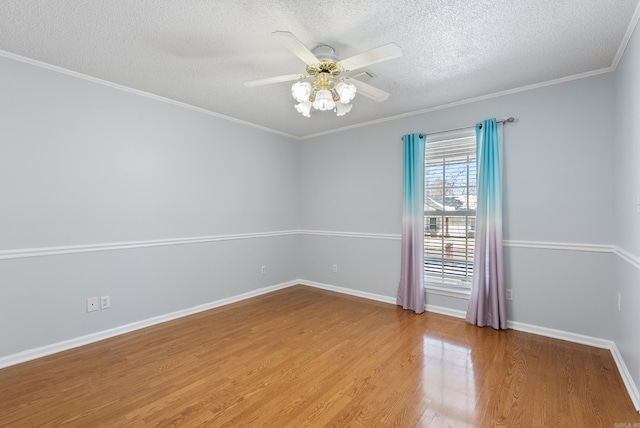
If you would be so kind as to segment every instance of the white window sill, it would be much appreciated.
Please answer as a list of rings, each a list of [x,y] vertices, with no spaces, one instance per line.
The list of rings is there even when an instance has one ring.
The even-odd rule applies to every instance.
[[[427,293],[457,298],[469,300],[470,298],[471,290],[467,289],[454,288],[450,287],[439,287],[431,285],[424,286]]]

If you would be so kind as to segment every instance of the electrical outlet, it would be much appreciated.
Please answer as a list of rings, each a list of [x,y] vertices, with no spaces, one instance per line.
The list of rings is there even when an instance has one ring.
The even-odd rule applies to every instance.
[[[110,308],[110,297],[108,296],[101,296],[100,301],[101,309],[106,309]]]
[[[91,298],[87,298],[87,312],[91,312],[96,311],[99,309],[99,302],[98,297],[89,297]]]
[[[513,301],[513,289],[506,289],[506,300]]]
[[[332,269],[333,273],[337,273],[338,271],[338,266],[337,264],[333,264]]]
[[[266,274],[267,270],[267,266],[266,265],[262,265],[261,268],[261,274]]]

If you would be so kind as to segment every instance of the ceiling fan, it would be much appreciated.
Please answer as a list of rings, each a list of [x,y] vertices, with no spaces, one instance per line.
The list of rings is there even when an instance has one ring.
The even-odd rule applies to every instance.
[[[245,86],[250,87],[297,80],[292,86],[292,95],[298,103],[294,108],[306,117],[310,117],[311,108],[322,111],[331,110],[335,111],[338,116],[342,116],[351,110],[352,106],[351,102],[357,92],[380,103],[389,97],[389,93],[354,78],[349,72],[380,62],[402,56],[401,48],[394,43],[390,43],[353,56],[343,60],[338,60],[333,49],[329,46],[323,45],[316,47],[313,52],[306,48],[292,33],[284,31],[277,31],[272,34],[286,47],[302,60],[306,65],[306,73],[291,74],[249,81],[245,82]]]

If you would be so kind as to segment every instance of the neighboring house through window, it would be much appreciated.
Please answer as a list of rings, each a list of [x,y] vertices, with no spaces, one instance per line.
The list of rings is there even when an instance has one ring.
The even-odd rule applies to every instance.
[[[475,130],[470,128],[460,131],[450,132],[428,135],[425,153],[425,174],[424,241],[425,246],[424,261],[425,284],[427,288],[444,288],[450,290],[469,291],[473,273],[476,209],[477,200],[476,181],[477,176]]]

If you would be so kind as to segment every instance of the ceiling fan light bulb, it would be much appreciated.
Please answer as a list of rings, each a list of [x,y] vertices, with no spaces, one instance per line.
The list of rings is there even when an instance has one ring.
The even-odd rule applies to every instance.
[[[351,110],[353,106],[352,104],[347,104],[340,102],[336,104],[336,109],[335,107],[336,115],[339,116],[343,116]]]
[[[295,105],[296,110],[306,117],[310,117],[310,112],[312,107],[312,103],[309,101],[305,101],[307,102],[300,102],[299,104]]]
[[[326,89],[321,89],[316,92],[314,103],[313,101],[313,106],[315,109],[325,111],[334,109],[336,104],[330,91]]]
[[[340,98],[340,103],[347,104],[352,101],[355,96],[356,92],[356,86],[351,83],[339,82],[335,89]]]
[[[295,100],[301,103],[308,101],[311,93],[312,89],[311,85],[307,82],[297,82],[292,85],[292,94]]]

